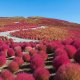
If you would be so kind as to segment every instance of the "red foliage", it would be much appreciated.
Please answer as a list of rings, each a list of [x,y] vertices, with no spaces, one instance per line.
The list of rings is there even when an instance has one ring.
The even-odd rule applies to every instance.
[[[57,69],[58,71],[58,68],[64,64],[70,63],[70,61],[68,57],[69,56],[67,56],[63,54],[63,55],[58,56],[54,58],[52,64],[56,71]]]
[[[9,48],[7,54],[9,57],[14,56],[15,56],[15,52],[14,52],[13,48]]]
[[[38,68],[34,71],[34,73],[33,74],[36,80],[49,80],[50,74],[48,70],[44,68],[40,68],[42,67]]]
[[[16,80],[35,80],[32,74],[27,73],[23,72],[19,72],[21,73],[18,73],[15,79]]]
[[[2,70],[1,72],[1,76],[2,76],[4,80],[14,80],[14,76],[10,71],[6,69],[7,70]]]
[[[70,63],[68,64],[62,65],[58,70],[56,73],[55,78],[54,76],[54,80],[79,80],[80,78],[80,65],[72,63]]]
[[[13,61],[8,65],[8,68],[11,72],[15,72],[19,70],[19,66],[17,62]]]
[[[0,56],[0,67],[2,67],[5,63],[6,65],[6,57],[4,56]]]
[[[80,63],[80,47],[76,52],[74,56],[75,61],[79,63]]]
[[[44,66],[44,61],[40,55],[39,54],[35,54],[35,55],[31,57],[30,64],[32,70],[34,70],[40,67],[44,67],[45,65]]]
[[[18,63],[19,66],[23,64],[24,62],[22,58],[20,57],[16,57],[12,60],[15,61],[17,63]]]
[[[61,48],[57,48],[55,51],[54,57],[61,56],[59,55],[64,55],[68,56],[68,55],[65,49]]]
[[[46,53],[47,52],[42,50],[38,52],[41,56],[43,59],[43,60],[47,60],[48,56],[48,54]]]
[[[25,62],[30,61],[30,54],[28,53],[24,54],[23,55],[23,59]]]
[[[65,45],[65,50],[67,51],[69,58],[73,58],[73,57],[75,54],[77,50],[74,46],[70,45]]]

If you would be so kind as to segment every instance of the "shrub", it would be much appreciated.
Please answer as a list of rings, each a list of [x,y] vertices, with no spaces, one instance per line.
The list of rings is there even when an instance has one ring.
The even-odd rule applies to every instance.
[[[80,63],[80,47],[76,52],[74,56],[74,60],[79,63]]]
[[[58,71],[56,73],[55,78],[54,76],[54,80],[80,80],[80,65],[72,63],[67,64],[63,65],[58,69]]]
[[[50,74],[48,70],[44,68],[40,68],[42,67],[38,68],[34,71],[34,73],[33,74],[36,80],[49,80]]]
[[[8,65],[8,69],[12,72],[15,72],[19,70],[19,66],[18,63],[17,63],[14,61],[13,61]]]
[[[65,45],[65,50],[67,51],[69,58],[73,58],[73,57],[76,52],[77,51],[75,47],[71,45]]]
[[[15,79],[16,80],[35,80],[32,74],[30,74],[23,72],[19,72],[21,73],[18,73]]]
[[[40,55],[39,54],[35,54],[35,55],[31,57],[30,64],[32,70],[34,70],[38,68],[39,67],[44,67],[44,61]]]
[[[7,70],[2,70],[1,72],[1,76],[2,76],[4,80],[14,80],[14,76],[13,75],[10,71],[6,69]]]
[[[9,48],[7,53],[9,57],[14,56],[15,56],[15,52],[14,52],[13,48]]]
[[[80,47],[80,40],[75,40],[73,44],[77,49]]]
[[[61,48],[57,48],[55,51],[54,57],[56,57],[62,55],[68,56],[68,55],[65,49]]]
[[[31,49],[29,52],[30,56],[35,56],[33,55],[37,54],[38,51],[35,49]]]
[[[6,65],[6,57],[4,56],[0,56],[0,67],[2,67],[5,63]]]
[[[44,51],[42,50],[38,52],[41,56],[43,59],[43,60],[47,60],[48,56],[48,54]]]
[[[28,52],[27,54],[23,54],[23,59],[25,62],[30,61],[30,54]]]
[[[68,57],[69,56],[63,55],[59,56],[58,55],[55,59],[54,57],[52,64],[56,71],[57,70],[58,70],[59,67],[64,64],[69,63],[70,63],[70,61]]]
[[[20,57],[16,57],[12,60],[16,62],[17,62],[19,66],[23,64],[24,62],[22,58]]]
[[[46,51],[46,46],[42,44],[37,44],[36,47],[37,50],[42,51],[40,50]]]

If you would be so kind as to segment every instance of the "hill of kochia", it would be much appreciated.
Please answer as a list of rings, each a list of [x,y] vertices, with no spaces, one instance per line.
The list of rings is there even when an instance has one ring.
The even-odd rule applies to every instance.
[[[35,16],[31,16],[33,17],[26,17],[28,18],[20,17],[0,17],[0,27],[4,27],[4,25],[9,25],[16,24],[16,22],[23,23],[27,23],[36,24],[40,26],[44,26],[42,25],[46,26],[44,25],[49,26],[62,26],[67,27],[65,26],[69,27],[72,26],[77,27],[75,26],[80,26],[80,24],[75,23],[62,20],[50,18],[41,17]]]

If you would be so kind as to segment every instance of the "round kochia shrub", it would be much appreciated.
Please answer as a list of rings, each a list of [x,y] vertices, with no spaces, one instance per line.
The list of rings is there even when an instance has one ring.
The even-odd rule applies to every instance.
[[[53,60],[52,64],[55,70],[56,70],[62,65],[68,63],[70,63],[70,61],[68,57],[69,56],[67,56],[63,54],[63,55],[55,57]]]
[[[56,40],[57,41],[53,41],[49,43],[48,42],[46,46],[48,47],[46,49],[47,53],[52,53],[58,48],[64,48],[64,46],[65,45],[61,44],[61,42]]]
[[[30,46],[26,46],[28,47],[25,47],[24,51],[27,52],[28,52],[33,48]]]
[[[54,50],[56,50],[58,48],[64,48],[64,45],[60,42],[62,41],[56,40],[54,41],[52,41],[52,45],[54,46]]]
[[[20,57],[16,57],[12,60],[16,62],[17,62],[19,66],[23,64],[24,62],[22,58]]]
[[[47,60],[48,56],[48,54],[46,53],[47,52],[42,50],[38,52],[44,60]]]
[[[23,56],[23,53],[20,51],[14,54],[16,55],[14,56],[21,57]]]
[[[54,47],[51,42],[46,45],[47,47],[46,48],[46,52],[49,53],[53,53],[54,51]]]
[[[71,45],[65,45],[65,50],[67,51],[69,58],[73,58],[73,57],[76,52],[77,51],[75,47]]]
[[[22,51],[21,46],[18,46],[14,47],[15,52],[18,53],[16,52],[21,52]]]
[[[14,61],[13,61],[8,65],[8,69],[12,72],[14,72],[18,71],[19,67],[18,63]]]
[[[33,55],[37,54],[37,50],[32,48],[29,52],[30,56],[34,56]]]
[[[23,55],[23,59],[25,62],[30,61],[30,54],[28,53],[24,54]]]
[[[0,67],[2,67],[6,62],[6,57],[4,56],[0,56]]]
[[[40,67],[44,67],[45,63],[44,65],[44,60],[42,58],[39,54],[35,54],[35,55],[31,57],[30,64],[32,70],[34,70]]]
[[[19,72],[21,73],[18,73],[15,79],[16,80],[35,80],[32,74],[30,74],[23,72]]]
[[[4,80],[1,76],[0,79],[0,80]]]
[[[65,49],[61,48],[57,48],[55,51],[54,57],[56,57],[62,55],[68,56],[68,55]]]
[[[73,44],[77,49],[80,47],[80,40],[75,40]]]
[[[2,50],[6,51],[6,53],[9,47],[8,45],[3,43],[2,48]]]
[[[74,60],[79,63],[80,63],[80,47],[76,52],[74,56]]]
[[[7,52],[9,47],[8,45],[3,43],[1,50],[5,53],[5,56],[7,56]]]
[[[1,73],[2,78],[5,80],[14,80],[14,76],[10,71],[6,69],[7,70],[2,70]]]
[[[0,51],[0,56],[5,56],[6,58],[6,53],[4,51]]]
[[[36,80],[49,80],[50,74],[48,70],[44,68],[40,68],[42,67],[38,68],[34,71],[34,73],[33,74]]]
[[[21,57],[22,57],[22,51],[21,46],[16,46],[15,48],[14,46],[15,54],[16,56]]]
[[[46,46],[42,44],[37,44],[36,47],[37,50],[41,51],[42,50],[46,51]]]
[[[65,45],[69,45],[73,44],[74,40],[71,38],[69,38],[64,40],[61,42]]]
[[[55,78],[54,76],[54,80],[80,80],[80,65],[72,63],[67,64],[63,65],[58,69],[58,71],[56,73]]]
[[[15,52],[14,52],[13,48],[9,48],[7,53],[9,57],[14,56],[15,56]]]

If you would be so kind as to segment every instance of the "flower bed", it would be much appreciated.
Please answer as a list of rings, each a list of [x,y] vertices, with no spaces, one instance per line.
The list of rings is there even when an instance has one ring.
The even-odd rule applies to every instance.
[[[29,23],[15,23],[17,24],[5,25],[3,26],[5,27],[0,27],[0,32],[8,31],[15,30],[26,29],[30,28],[34,28],[38,27],[38,25]]]
[[[44,39],[49,40],[59,40],[68,38],[70,35],[68,34],[68,30],[64,28],[50,27],[46,27],[48,28],[36,29],[32,30],[34,29],[24,30],[22,30],[11,33],[9,33],[13,36],[20,37],[21,38],[25,38],[39,40],[46,40]]]
[[[61,41],[63,40],[58,40],[46,41],[46,40],[38,42],[13,42],[13,40],[11,39],[6,38],[8,37],[1,37],[0,40],[1,40],[0,43],[0,74],[1,72],[0,77],[0,79],[5,80],[9,80],[7,79],[14,80],[18,80],[22,79],[21,80],[25,79],[34,80],[46,80],[44,79],[51,80],[62,80],[63,78],[63,77],[67,79],[68,76],[71,80],[74,76],[74,79],[72,80],[77,80],[78,75],[80,75],[80,72],[78,70],[80,70],[79,67],[80,69],[79,63],[80,65],[80,40],[69,39],[65,40]],[[56,74],[53,76],[51,75]],[[76,74],[77,76],[74,75]],[[73,69],[75,70],[72,70]],[[77,73],[76,71],[77,70]],[[67,73],[64,73],[65,72]],[[66,76],[67,74],[67,77]]]

